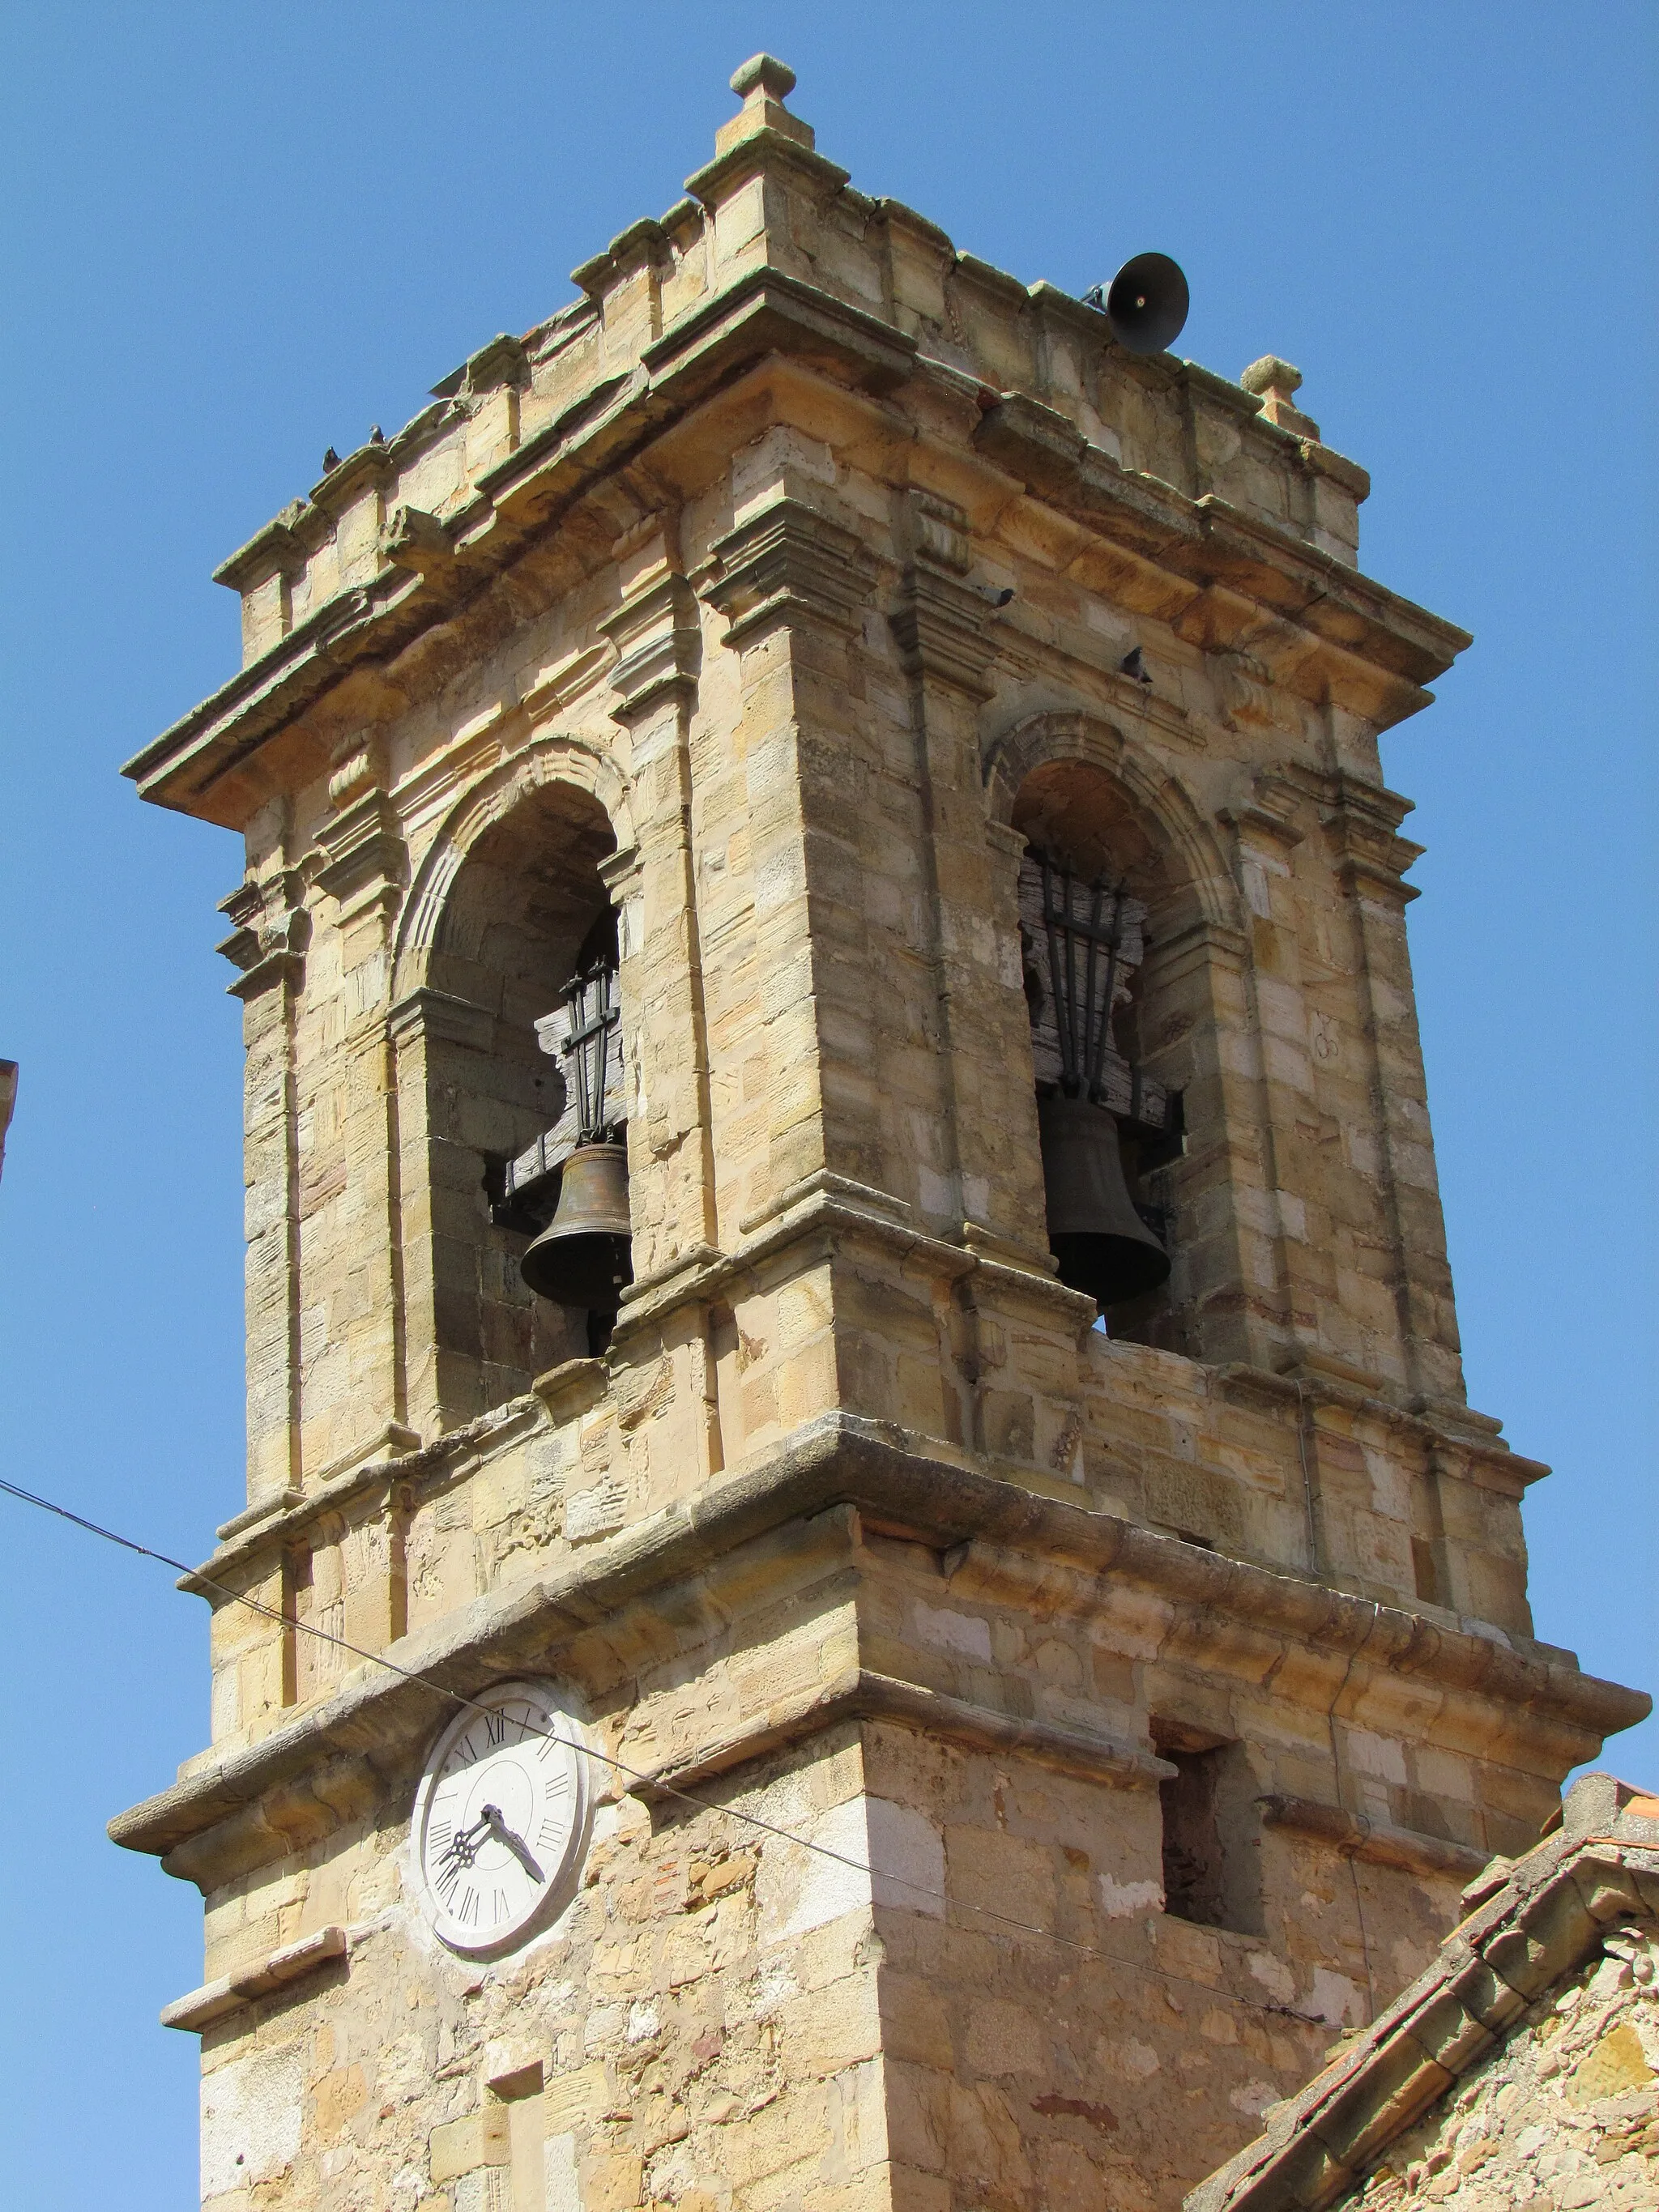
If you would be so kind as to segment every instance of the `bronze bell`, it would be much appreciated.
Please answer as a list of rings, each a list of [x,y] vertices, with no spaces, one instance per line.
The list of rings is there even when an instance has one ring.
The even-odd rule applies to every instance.
[[[1110,1112],[1084,1097],[1068,1097],[1058,1092],[1038,1098],[1040,1138],[1046,1188],[1048,1237],[1063,1284],[1092,1296],[1103,1310],[1160,1285],[1170,1273],[1170,1259],[1158,1238],[1141,1219],[1131,1199],[1121,1160],[1116,1120]]]
[[[520,1263],[521,1276],[533,1293],[562,1304],[614,1313],[623,1289],[632,1279],[626,1150],[621,1144],[589,1142],[578,1146],[565,1161],[555,1217],[526,1249]]]

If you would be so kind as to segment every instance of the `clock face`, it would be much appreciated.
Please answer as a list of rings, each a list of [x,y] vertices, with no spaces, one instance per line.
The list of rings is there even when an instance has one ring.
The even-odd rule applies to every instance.
[[[435,1934],[449,1948],[469,1957],[494,1957],[514,1948],[557,1913],[574,1893],[588,1833],[591,1789],[581,1730],[550,1682],[517,1680],[491,1686],[445,1729],[428,1756],[414,1808],[413,1844],[422,1902]]]

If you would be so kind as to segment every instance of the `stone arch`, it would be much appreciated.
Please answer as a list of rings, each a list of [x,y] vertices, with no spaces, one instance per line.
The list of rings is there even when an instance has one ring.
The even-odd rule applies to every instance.
[[[403,1247],[408,1407],[422,1428],[455,1425],[525,1393],[536,1375],[592,1348],[586,1312],[534,1297],[518,1264],[556,1196],[556,1166],[543,1170],[540,1147],[560,1125],[568,1099],[560,1060],[544,1050],[537,1024],[552,1012],[611,897],[611,863],[633,835],[628,779],[601,750],[575,737],[548,734],[501,762],[455,801],[416,872],[396,944],[389,1022],[397,1086],[401,1205],[410,1229]]]
[[[457,799],[417,868],[400,917],[393,957],[392,1006],[425,984],[457,878],[476,845],[529,798],[550,785],[566,784],[597,800],[610,822],[617,851],[626,851],[634,842],[631,782],[610,755],[587,739],[566,733],[547,733],[502,762]]]
[[[1103,872],[1146,908],[1145,951],[1114,1025],[1114,1045],[1139,1073],[1178,1102],[1177,1120],[1140,1135],[1133,1122],[1120,1124],[1122,1163],[1129,1193],[1175,1263],[1168,1284],[1111,1307],[1110,1333],[1206,1358],[1228,1352],[1212,1320],[1237,1288],[1237,1269],[1223,1030],[1230,1024],[1240,928],[1239,899],[1225,848],[1215,827],[1176,774],[1096,714],[1063,710],[1031,714],[992,740],[981,756],[988,818],[1008,836],[1011,858],[1032,842],[1088,878]]]
[[[981,757],[989,817],[1004,826],[1012,827],[1016,801],[1035,772],[1073,761],[1093,768],[1120,787],[1132,817],[1158,855],[1172,893],[1191,910],[1182,918],[1234,929],[1240,926],[1236,885],[1224,847],[1192,796],[1173,772],[1151,760],[1112,722],[1084,710],[1044,712],[1029,716],[987,744]]]

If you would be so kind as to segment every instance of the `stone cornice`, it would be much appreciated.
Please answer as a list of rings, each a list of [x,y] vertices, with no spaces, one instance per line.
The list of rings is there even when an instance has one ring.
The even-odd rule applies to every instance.
[[[476,481],[473,501],[445,523],[456,557],[421,574],[389,562],[372,583],[343,589],[124,766],[145,798],[239,828],[246,804],[220,787],[240,763],[355,669],[382,667],[423,632],[456,612],[592,488],[744,367],[780,352],[867,390],[889,390],[912,370],[915,342],[878,318],[774,269],[759,268],[689,312],[646,349],[633,375],[601,377],[586,402],[580,400]]]
[[[1340,1855],[1418,1873],[1467,1881],[1486,1867],[1491,1854],[1480,1850],[1370,1819],[1346,1808],[1276,1795],[1261,1800],[1264,1825],[1334,1847]]]
[[[165,1856],[256,1807],[267,1791],[316,1778],[331,1758],[402,1773],[451,1706],[446,1691],[466,1692],[519,1667],[541,1666],[582,1630],[681,1580],[702,1575],[749,1541],[844,1503],[926,1531],[943,1547],[980,1540],[1139,1585],[1193,1616],[1238,1618],[1348,1665],[1347,1674],[1394,1674],[1488,1700],[1590,1741],[1644,1717],[1651,1702],[1640,1693],[1321,1585],[1225,1558],[1109,1516],[1048,1498],[996,1478],[901,1448],[850,1416],[833,1413],[814,1421],[761,1461],[590,1547],[549,1575],[486,1594],[427,1631],[387,1647],[391,1669],[364,1662],[333,1695],[254,1743],[228,1753],[110,1823],[111,1838],[125,1847]],[[280,1830],[239,1845],[257,1858],[289,1848]]]
[[[821,1691],[806,1693],[757,1715],[752,1723],[673,1761],[662,1763],[633,1785],[633,1792],[650,1803],[672,1798],[676,1791],[694,1790],[708,1780],[849,1719],[882,1721],[970,1748],[1022,1754],[1059,1772],[1122,1787],[1152,1788],[1177,1773],[1176,1766],[1139,1747],[1096,1732],[1035,1719],[1017,1717],[884,1674],[855,1668]]]
[[[1455,1462],[1456,1471],[1478,1483],[1519,1498],[1528,1485],[1550,1474],[1549,1466],[1516,1453],[1497,1437],[1495,1423],[1466,1407],[1436,1407],[1425,1401],[1407,1408],[1376,1394],[1357,1373],[1352,1382],[1304,1363],[1296,1374],[1285,1374],[1235,1363],[1216,1370],[1224,1394],[1241,1399],[1266,1398],[1290,1406],[1328,1406],[1376,1423]]]
[[[628,374],[609,370],[557,418],[477,478],[465,503],[428,531],[413,521],[393,530],[379,574],[339,591],[126,764],[145,798],[236,827],[258,800],[236,773],[263,745],[353,672],[378,678],[421,635],[449,620],[576,503],[740,372],[776,354],[872,396],[888,393],[913,376],[959,386],[960,373],[920,356],[915,341],[880,316],[772,267],[758,267],[690,309],[647,346]],[[988,409],[975,437],[983,459],[1103,539],[1192,590],[1200,642],[1216,646],[1267,621],[1293,635],[1287,681],[1304,690],[1346,689],[1382,720],[1395,719],[1424,702],[1420,685],[1448,665],[1468,636],[1278,526],[1257,520],[1211,494],[1195,500],[1159,479],[1121,468],[1053,408],[1015,392]],[[308,533],[328,520],[313,509],[268,526],[226,566],[226,579],[246,584],[302,560]],[[415,432],[341,465],[365,486],[380,483]],[[398,712],[402,698],[389,685],[380,712]]]
[[[160,2023],[166,2027],[199,2033],[224,2017],[319,1971],[348,1955],[347,1930],[332,1923],[270,1953],[262,1960],[204,1985],[170,2002],[161,2011]]]
[[[1009,393],[985,413],[974,435],[978,450],[1030,491],[1162,570],[1189,580],[1200,593],[1219,587],[1237,594],[1259,623],[1263,611],[1297,626],[1327,653],[1370,665],[1377,676],[1393,679],[1401,708],[1409,710],[1409,695],[1439,674],[1471,641],[1469,634],[1397,595],[1283,528],[1258,520],[1212,492],[1194,499],[1159,479],[1124,468],[1086,441],[1070,417],[1024,393]],[[1200,641],[1212,646],[1231,639],[1208,637]]]
[[[512,1401],[460,1428],[447,1431],[425,1444],[412,1437],[409,1447],[385,1457],[365,1460],[308,1491],[284,1490],[259,1501],[219,1527],[219,1547],[198,1569],[180,1577],[174,1586],[183,1592],[221,1602],[245,1580],[245,1571],[273,1549],[280,1549],[313,1521],[354,1503],[362,1495],[401,1481],[451,1471],[455,1462],[480,1448],[509,1442],[532,1413],[532,1401],[526,1397]]]

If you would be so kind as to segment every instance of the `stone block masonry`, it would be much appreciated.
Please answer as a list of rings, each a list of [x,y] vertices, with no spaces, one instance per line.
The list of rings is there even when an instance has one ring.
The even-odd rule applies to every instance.
[[[343,459],[220,569],[243,602],[243,669],[130,765],[143,795],[242,836],[244,878],[224,903],[246,1043],[248,1494],[193,1584],[212,1606],[213,1741],[113,1832],[204,1893],[204,1984],[169,2014],[204,2036],[204,2198],[219,2212],[376,2204],[428,2212],[993,2212],[1168,2207],[1432,1956],[1472,1872],[1534,1841],[1565,1772],[1647,1706],[1532,1635],[1518,1503],[1540,1475],[1464,1398],[1405,937],[1407,804],[1381,784],[1376,745],[1468,641],[1358,569],[1362,471],[1323,444],[1283,362],[1261,390],[1116,345],[1095,308],[976,261],[914,210],[857,192],[788,108],[789,72],[760,57],[689,197],[581,266],[573,306],[472,356],[404,429]],[[1145,926],[1112,1047],[1184,1138],[1123,1155],[1125,1177],[1170,1242],[1169,1283],[1098,1318],[1050,1257],[1019,876],[1028,847],[1123,887]],[[528,1677],[556,1684],[595,1753],[598,1805],[571,1898],[498,1957],[447,1948],[425,1911],[411,1825],[421,1771],[459,1694]],[[503,1174],[560,1123],[565,1092],[538,1033],[605,909],[617,919],[633,1279],[613,1321],[531,1295]]]

